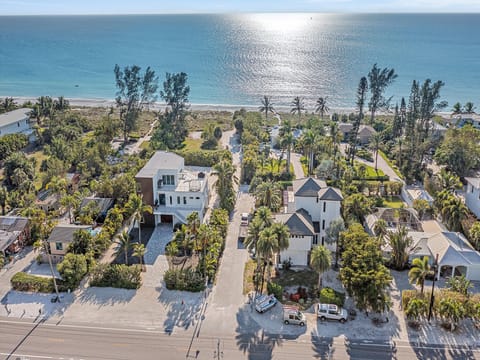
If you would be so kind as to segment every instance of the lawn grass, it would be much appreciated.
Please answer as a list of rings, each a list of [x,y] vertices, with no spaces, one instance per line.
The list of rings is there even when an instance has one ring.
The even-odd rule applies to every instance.
[[[244,271],[243,286],[243,294],[247,294],[253,291],[254,291],[253,275],[256,267],[256,263],[254,260],[250,259],[245,265]]]
[[[183,144],[186,146],[182,149],[184,150],[195,151],[213,151],[218,149],[218,146],[217,149],[202,149],[201,146],[203,142],[203,140],[202,139],[198,139],[186,138]]]
[[[150,148],[150,141],[146,140],[147,141],[143,141],[140,146],[140,149],[145,150],[149,150]]]
[[[379,150],[378,152],[381,157],[383,158],[396,174],[400,179],[404,179],[404,177],[397,167],[397,166],[393,164],[383,151]]]
[[[383,203],[384,207],[395,208],[401,208],[405,206],[405,205],[399,196],[386,196],[384,197],[383,198]]]
[[[303,155],[300,159],[300,161],[304,174],[304,176],[307,176],[308,172],[308,161],[306,157],[304,156]]]
[[[204,110],[200,111],[194,110],[196,111],[190,111],[186,118],[187,122],[187,126],[189,131],[199,131],[203,130],[206,124],[211,123],[217,124],[221,127],[222,131],[231,130],[233,129],[232,113],[228,111],[216,111]]]
[[[359,167],[363,165],[365,167],[366,171],[366,176],[369,177],[385,176],[385,174],[381,169],[377,169],[377,171],[375,171],[375,168],[366,164],[358,162],[356,162],[356,165],[357,171]]]

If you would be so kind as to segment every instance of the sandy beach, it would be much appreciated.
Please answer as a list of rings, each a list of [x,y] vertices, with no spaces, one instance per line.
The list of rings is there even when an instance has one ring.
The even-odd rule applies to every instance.
[[[197,111],[222,111],[233,112],[242,108],[246,109],[248,111],[258,111],[259,106],[249,105],[217,104],[200,104],[192,103],[190,106],[190,110]],[[84,98],[66,98],[70,103],[70,105],[80,107],[103,107],[107,108],[116,106],[114,99]],[[337,113],[340,114],[349,114],[357,110],[353,108],[330,108],[329,114]],[[37,97],[13,97],[14,101],[20,104],[29,101],[33,103],[37,102]],[[291,107],[287,106],[274,106],[276,113],[290,113]],[[161,102],[156,102],[149,108],[157,111],[165,109],[165,104]],[[445,118],[452,118],[452,112],[438,112],[437,114]],[[391,111],[383,112],[377,112],[377,115],[393,114],[393,108]],[[313,108],[307,108],[308,113],[313,113]],[[8,95],[0,95],[0,98],[10,97]],[[368,116],[368,111],[365,115]]]

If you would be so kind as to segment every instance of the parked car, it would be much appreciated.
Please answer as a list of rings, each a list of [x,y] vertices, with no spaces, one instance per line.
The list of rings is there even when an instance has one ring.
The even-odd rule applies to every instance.
[[[348,313],[345,309],[341,308],[334,304],[318,304],[317,309],[317,317],[321,319],[322,321],[329,320],[336,320],[342,323],[346,322],[348,319]]]
[[[283,309],[283,314],[284,324],[288,325],[291,324],[297,325],[304,326],[306,322],[306,319],[305,314],[300,311],[297,307],[289,306],[284,306]]]
[[[241,226],[248,226],[249,224],[249,213],[242,213],[241,216]]]
[[[255,308],[257,312],[262,313],[266,312],[274,306],[276,305],[277,301],[277,300],[274,295],[270,295],[263,299],[259,299],[262,301],[256,301]]]

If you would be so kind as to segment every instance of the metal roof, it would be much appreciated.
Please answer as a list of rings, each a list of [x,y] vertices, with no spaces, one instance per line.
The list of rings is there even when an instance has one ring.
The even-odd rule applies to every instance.
[[[29,118],[29,114],[32,110],[28,108],[20,108],[22,109],[18,109],[2,114],[0,114],[0,127],[1,127],[12,124],[19,121],[24,120]]]

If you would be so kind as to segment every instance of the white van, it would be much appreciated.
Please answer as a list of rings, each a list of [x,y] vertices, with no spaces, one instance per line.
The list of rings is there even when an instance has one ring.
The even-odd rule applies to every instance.
[[[297,307],[291,306],[284,306],[283,309],[283,314],[284,324],[288,325],[291,324],[303,326],[306,324],[306,319],[305,314],[300,311]]]

